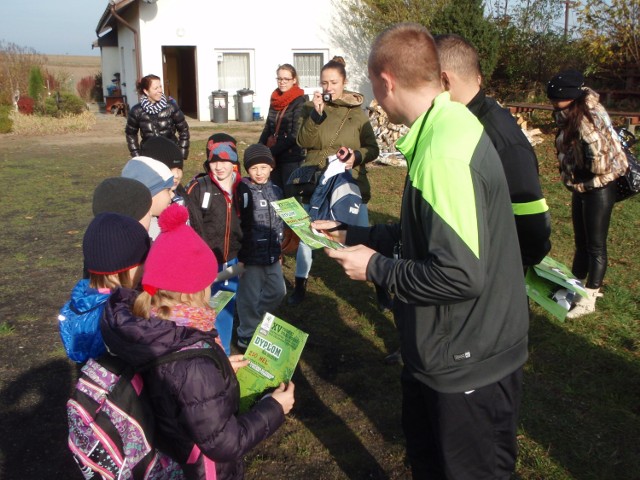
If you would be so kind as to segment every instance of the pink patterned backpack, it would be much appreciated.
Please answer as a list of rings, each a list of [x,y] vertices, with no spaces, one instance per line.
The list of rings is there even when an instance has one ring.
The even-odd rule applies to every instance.
[[[83,367],[74,392],[67,403],[67,409],[69,432],[68,445],[85,479],[106,480],[183,480],[184,475],[178,463],[153,447],[154,429],[154,416],[144,388],[141,372],[160,364],[191,357],[215,355],[211,348],[196,348],[169,354],[136,371],[128,364],[117,357],[106,355],[97,359],[90,359]],[[206,478],[215,478],[215,468],[212,476]]]

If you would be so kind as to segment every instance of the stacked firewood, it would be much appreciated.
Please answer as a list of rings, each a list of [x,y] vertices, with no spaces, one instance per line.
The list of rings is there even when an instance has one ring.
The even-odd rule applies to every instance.
[[[513,116],[516,118],[516,121],[533,147],[543,142],[543,137],[540,128],[528,129],[527,120],[525,116],[527,114],[517,113]]]
[[[408,133],[409,129],[407,126],[390,123],[386,114],[374,99],[368,107],[369,119],[374,131],[380,151],[380,155],[376,162],[389,165],[398,166],[406,166],[406,161],[401,153],[397,152],[395,146],[398,139]],[[516,121],[531,144],[535,146],[539,144],[544,140],[540,129],[536,128],[528,130],[527,121],[523,114],[515,114]]]
[[[404,125],[398,125],[389,122],[386,113],[378,104],[375,99],[368,106],[369,119],[374,131],[380,151],[379,157],[376,162],[388,165],[399,166],[406,166],[406,161],[401,153],[397,152],[395,146],[398,139],[408,133],[409,128]]]

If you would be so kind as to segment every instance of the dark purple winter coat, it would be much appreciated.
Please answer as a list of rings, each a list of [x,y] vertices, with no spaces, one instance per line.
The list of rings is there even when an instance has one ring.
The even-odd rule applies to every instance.
[[[109,351],[137,367],[147,364],[156,358],[195,344],[205,342],[219,353],[221,369],[208,357],[198,357],[162,364],[144,374],[144,384],[150,397],[156,419],[157,446],[180,462],[187,479],[205,479],[204,464],[202,456],[195,465],[185,465],[195,443],[205,455],[216,462],[217,480],[242,479],[244,475],[243,456],[259,443],[275,432],[284,423],[284,414],[281,405],[271,397],[261,400],[247,413],[238,415],[239,391],[237,379],[224,352],[215,342],[216,332],[203,332],[192,328],[177,326],[174,322],[153,318],[149,320],[133,316],[130,308],[137,295],[132,289],[119,288],[114,291],[107,304],[101,323],[101,332]]]

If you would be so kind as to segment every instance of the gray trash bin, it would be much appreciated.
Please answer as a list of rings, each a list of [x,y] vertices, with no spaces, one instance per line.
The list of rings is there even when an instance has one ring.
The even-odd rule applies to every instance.
[[[213,111],[213,116],[212,121],[216,123],[228,123],[228,92],[222,90],[212,91]]]
[[[253,119],[253,91],[248,89],[237,90],[237,120],[240,122],[251,122]]]

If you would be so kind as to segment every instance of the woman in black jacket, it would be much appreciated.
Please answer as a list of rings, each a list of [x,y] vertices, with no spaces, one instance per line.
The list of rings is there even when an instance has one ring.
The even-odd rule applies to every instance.
[[[128,147],[132,157],[140,156],[140,147],[149,137],[160,136],[173,140],[180,147],[184,160],[188,158],[190,133],[184,114],[172,98],[167,99],[163,94],[161,82],[158,76],[151,74],[144,77],[137,83],[136,88],[140,98],[140,102],[130,109],[125,130]],[[138,131],[140,132],[141,142],[138,142]]]
[[[277,67],[277,87],[271,95],[270,106],[265,126],[258,142],[269,147],[276,164],[271,174],[271,181],[283,190],[289,176],[304,160],[304,150],[296,144],[296,140],[299,120],[303,104],[306,102],[306,96],[298,84],[298,77],[295,68],[289,64],[284,64]]]

